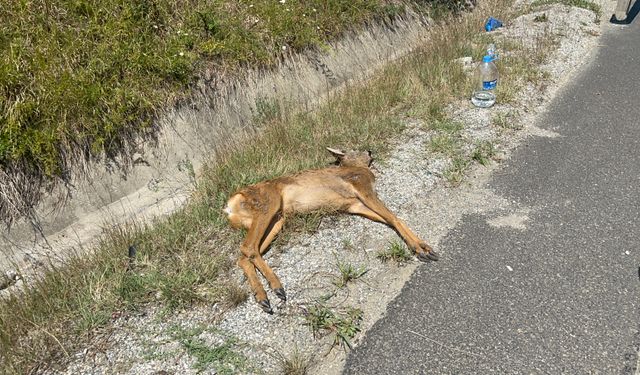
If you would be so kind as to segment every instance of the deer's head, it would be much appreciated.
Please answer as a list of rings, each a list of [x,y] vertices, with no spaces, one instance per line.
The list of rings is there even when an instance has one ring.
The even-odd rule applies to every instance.
[[[348,167],[365,167],[367,168],[371,165],[372,161],[371,151],[345,151],[333,148],[325,148],[336,158],[338,165]]]

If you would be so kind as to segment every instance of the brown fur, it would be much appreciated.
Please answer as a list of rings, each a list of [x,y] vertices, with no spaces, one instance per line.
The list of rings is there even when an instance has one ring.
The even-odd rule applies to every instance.
[[[246,228],[248,232],[241,246],[241,253],[238,264],[243,270],[249,282],[256,299],[265,311],[271,312],[271,308],[265,291],[258,278],[256,269],[265,276],[271,287],[282,300],[286,299],[281,282],[262,257],[273,240],[284,224],[285,217],[291,214],[321,210],[346,212],[363,216],[372,220],[386,224],[396,230],[410,248],[415,251],[421,260],[437,260],[437,256],[428,245],[413,233],[406,225],[391,212],[377,196],[374,190],[374,176],[369,167],[371,160],[369,152],[345,152],[333,149],[327,149],[337,157],[338,165],[322,169],[308,170],[292,175],[261,182],[242,189],[232,195],[228,201],[225,211],[232,226],[236,228]]]

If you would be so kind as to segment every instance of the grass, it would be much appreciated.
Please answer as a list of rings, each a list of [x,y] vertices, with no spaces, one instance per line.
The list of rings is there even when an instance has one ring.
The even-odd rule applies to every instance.
[[[505,57],[499,65],[509,81],[507,85],[503,85],[498,92],[508,102],[515,100],[517,93],[524,83],[530,83],[534,85],[539,85],[544,83],[549,77],[549,73],[541,71],[540,66],[548,59],[550,51],[555,50],[558,45],[558,41],[546,34],[540,34],[532,40],[528,42],[518,41],[503,42],[504,48],[514,51],[519,51],[519,53],[511,56]]]
[[[499,129],[506,130],[518,128],[517,120],[515,118],[517,114],[513,111],[509,111],[507,112],[499,112],[492,116],[491,121],[492,125],[498,127]]]
[[[190,235],[185,227],[194,225],[197,219],[190,209],[155,224],[154,228],[133,226],[117,228],[105,234],[98,251],[89,257],[74,257],[62,266],[49,266],[43,276],[34,283],[30,289],[25,289],[0,303],[0,346],[4,355],[2,372],[21,373],[34,366],[45,367],[56,363],[84,341],[85,333],[109,323],[113,316],[144,308],[149,303],[160,304],[167,313],[198,303],[222,303],[232,307],[246,298],[246,292],[224,274],[234,265],[228,250],[211,254],[209,242],[215,238],[212,231],[201,230],[197,236]],[[128,246],[136,242],[138,251],[133,266],[129,266]]]
[[[447,168],[443,171],[443,176],[451,186],[458,186],[465,178],[466,172],[474,161],[486,167],[496,157],[497,153],[494,144],[490,141],[479,141],[472,145],[470,152],[465,152],[464,147],[465,141],[461,140],[458,133],[451,134],[446,133],[437,135],[431,139],[430,148],[435,152],[441,153],[448,157],[451,162]]]
[[[459,65],[450,63],[460,56],[480,57],[486,44],[485,36],[479,37],[486,14],[476,12],[461,22],[434,26],[429,43],[421,50],[399,63],[387,67],[368,82],[348,87],[312,113],[298,113],[285,105],[275,108],[267,102],[260,114],[268,123],[261,134],[243,143],[241,148],[231,149],[216,156],[217,164],[206,166],[197,182],[197,190],[185,208],[150,225],[117,226],[104,233],[99,245],[87,256],[72,258],[60,266],[49,265],[43,276],[30,287],[0,302],[0,354],[2,361],[1,373],[26,373],[35,368],[56,367],[85,343],[93,331],[110,323],[113,316],[143,309],[149,304],[159,304],[168,312],[184,309],[195,304],[221,304],[233,306],[245,300],[247,293],[229,277],[229,270],[233,268],[242,233],[229,231],[221,210],[228,196],[238,188],[261,180],[309,168],[327,165],[332,159],[324,152],[324,146],[341,146],[347,148],[370,149],[378,159],[384,159],[391,139],[405,129],[401,117],[409,115],[442,132],[455,132],[458,126],[448,121],[444,115],[446,106],[455,101],[468,101],[472,82]],[[354,309],[337,312],[320,305],[311,309],[308,322],[313,332],[328,331],[336,334],[334,344],[349,345],[347,341],[357,333],[362,312]],[[522,53],[512,61],[521,65],[520,70],[504,69],[501,86],[518,85],[526,75],[512,75],[536,68],[529,54]],[[379,255],[380,260],[410,259],[410,254],[397,242]],[[189,343],[190,349],[208,359],[209,351],[196,340]],[[508,14],[500,7],[488,10],[494,16],[508,21]],[[133,266],[129,266],[128,249],[134,243],[138,249]],[[302,227],[317,228],[315,218],[306,218]],[[463,155],[457,163],[463,166],[472,160],[470,155]],[[459,168],[456,178],[463,178],[464,168]]]
[[[450,134],[439,134],[432,137],[429,144],[431,150],[435,153],[439,153],[448,156],[455,154],[459,148],[460,140],[454,136]]]
[[[431,152],[440,154],[451,160],[450,165],[444,170],[443,175],[450,185],[455,186],[460,184],[470,163],[469,157],[465,156],[464,149],[465,141],[462,136],[462,131],[464,127],[461,123],[445,118],[434,123],[430,128],[436,132],[429,141],[428,148]]]
[[[490,141],[481,141],[477,142],[471,155],[472,160],[473,160],[484,166],[488,166],[495,157],[497,153],[494,144]]]
[[[323,333],[329,333],[333,334],[333,347],[338,345],[344,348],[351,348],[350,340],[360,331],[360,324],[363,318],[363,312],[359,309],[350,307],[337,311],[321,303],[319,303],[309,308],[305,316],[307,325],[311,328],[314,336]]]
[[[217,374],[235,374],[243,366],[246,359],[232,350],[234,342],[227,342],[218,346],[211,346],[207,344],[202,340],[194,339],[186,339],[180,342],[186,350],[188,354],[196,358],[195,369],[201,371],[205,370],[211,367],[215,367]]]
[[[216,374],[234,374],[244,372],[248,367],[246,357],[238,353],[234,350],[238,345],[238,340],[232,337],[227,337],[223,343],[215,346],[209,344],[203,339],[199,337],[206,329],[199,327],[187,329],[179,327],[174,327],[171,333],[172,337],[179,342],[187,354],[195,358],[196,362],[194,368],[200,372],[214,368]]]
[[[393,261],[398,264],[402,263],[407,262],[412,259],[412,254],[408,250],[405,244],[401,242],[397,241],[392,241],[385,249],[381,251],[377,254],[377,258],[383,262]]]
[[[356,249],[356,247],[350,239],[345,238],[343,239],[342,240],[342,248],[348,251],[355,251]]]
[[[296,349],[289,357],[285,357],[280,354],[277,359],[279,364],[280,370],[281,375],[306,375],[309,371],[311,364],[310,358],[304,355]]]
[[[309,213],[303,213],[292,215],[286,219],[283,230],[283,235],[276,238],[276,244],[278,244],[289,241],[292,233],[298,233],[313,234],[318,231],[323,217],[336,213],[328,212],[311,212]]]
[[[546,22],[548,21],[548,17],[546,13],[543,13],[543,14],[535,16],[534,18],[534,22]]]
[[[339,288],[344,288],[349,282],[354,281],[360,278],[365,275],[369,271],[364,267],[358,267],[353,265],[349,263],[338,261],[337,265],[339,272],[339,276],[332,282]]]
[[[460,155],[454,157],[451,161],[451,163],[447,169],[442,174],[451,186],[457,186],[461,184],[465,177],[465,173],[469,167],[471,163],[468,157]]]
[[[531,5],[532,8],[540,7],[540,6],[552,4],[561,4],[569,6],[577,7],[589,10],[595,13],[596,17],[596,23],[599,23],[602,15],[602,10],[600,5],[592,1],[588,0],[535,0]]]
[[[435,135],[430,140],[428,145],[431,152],[441,154],[448,157],[452,157],[459,154],[463,141],[461,138],[461,132],[464,127],[461,123],[447,119],[444,119],[433,122],[430,128],[435,131]]]

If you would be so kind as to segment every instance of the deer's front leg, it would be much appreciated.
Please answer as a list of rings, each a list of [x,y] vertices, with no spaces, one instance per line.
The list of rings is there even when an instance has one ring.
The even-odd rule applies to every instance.
[[[439,258],[438,254],[424,241],[419,238],[407,225],[388,209],[373,191],[362,191],[358,197],[358,201],[353,203],[348,210],[351,213],[357,214],[368,218],[371,220],[384,223],[392,227],[402,238],[409,248],[413,250],[421,261],[437,261]]]

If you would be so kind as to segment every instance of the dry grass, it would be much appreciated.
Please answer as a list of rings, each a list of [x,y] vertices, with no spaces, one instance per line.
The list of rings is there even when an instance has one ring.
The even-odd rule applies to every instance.
[[[311,367],[311,359],[305,356],[297,350],[294,350],[292,354],[288,358],[280,354],[277,358],[280,367],[281,375],[306,375]]]

